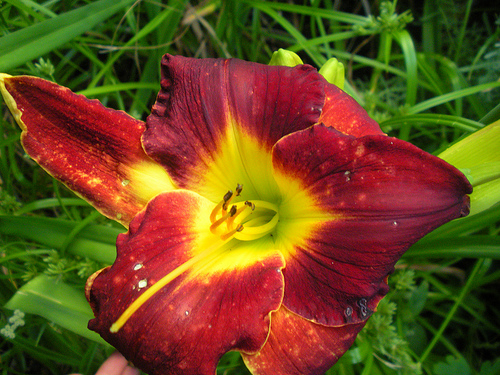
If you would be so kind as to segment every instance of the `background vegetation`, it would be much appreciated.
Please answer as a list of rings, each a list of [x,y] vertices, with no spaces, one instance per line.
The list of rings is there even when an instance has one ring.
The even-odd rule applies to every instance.
[[[334,0],[273,1],[95,0],[7,0],[0,3],[0,71],[15,75],[26,74],[44,77],[145,120],[159,88],[159,60],[165,52],[197,57],[235,57],[267,64],[273,51],[283,47],[298,53],[305,62],[319,68],[329,57],[336,57],[346,65],[347,92],[357,99],[390,135],[405,139],[434,154],[452,143],[500,117],[500,6],[493,1],[452,0],[398,1],[348,1]],[[19,143],[20,132],[2,102],[0,121],[0,366],[1,374],[61,374],[75,372],[91,375],[113,350],[83,328],[91,314],[82,295],[86,277],[114,260],[114,237],[124,229],[104,218],[45,173],[26,156]],[[495,206],[484,212],[452,223],[423,239],[403,257],[390,281],[392,289],[353,346],[328,374],[474,374],[487,375],[500,374],[500,309],[499,229],[500,207]],[[248,374],[237,353],[229,353],[220,361],[219,374]]]

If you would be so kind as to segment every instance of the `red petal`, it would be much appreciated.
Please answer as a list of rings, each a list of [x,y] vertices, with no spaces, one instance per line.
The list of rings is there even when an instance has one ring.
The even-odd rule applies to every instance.
[[[364,327],[364,322],[356,324],[351,324],[338,327],[327,327],[310,322],[283,307],[272,315],[272,327],[270,335],[266,344],[256,355],[242,355],[245,363],[254,375],[304,375],[323,374],[334,365],[337,361],[353,343],[358,333]]]
[[[23,131],[22,142],[27,153],[49,173],[87,200],[105,215],[126,225],[137,212],[143,208],[150,198],[160,191],[171,189],[172,185],[165,171],[150,159],[143,150],[139,139],[144,129],[144,123],[133,118],[123,112],[106,108],[96,100],[89,100],[82,96],[74,94],[68,89],[40,78],[24,76],[14,77],[3,75],[0,84],[7,103]]]
[[[195,193],[179,190],[158,195],[131,223],[129,232],[119,236],[117,244],[118,253],[116,262],[89,281],[87,294],[96,318],[89,323],[89,328],[96,331],[137,366],[150,374],[214,374],[219,358],[229,350],[238,350],[253,354],[263,346],[269,332],[270,312],[279,309],[283,295],[282,256],[270,247],[269,252],[248,243],[228,242],[224,245],[216,244],[212,234],[208,230],[211,203]],[[125,310],[143,296],[148,296],[124,321],[120,318]],[[209,244],[212,240],[213,246],[200,248],[200,244]],[[155,285],[162,286],[157,291]]]
[[[351,97],[334,85],[325,85],[325,92],[326,98],[320,118],[318,122],[335,129],[347,135],[351,135],[357,137],[368,135],[384,134],[381,130],[377,122],[370,118],[365,110]]]
[[[162,64],[162,87],[147,123],[147,130],[142,137],[146,152],[166,168],[180,186],[200,192],[200,186],[206,186],[212,175],[224,176],[231,167],[224,163],[218,163],[227,152],[230,156],[226,158],[245,164],[251,156],[245,147],[250,141],[266,152],[283,136],[308,127],[320,121],[344,131],[356,128],[356,135],[361,131],[357,128],[367,125],[373,133],[373,127],[378,125],[368,118],[365,111],[347,95],[328,83],[311,66],[301,65],[294,68],[256,64],[234,59],[196,59],[165,55]],[[326,99],[328,111],[325,115],[320,114]],[[232,181],[226,190],[241,181]],[[333,101],[339,101],[339,105],[332,105]],[[225,194],[223,189],[218,195]]]
[[[393,269],[394,264],[411,245],[438,226],[468,213],[471,188],[465,177],[452,166],[406,142],[385,136],[369,136],[358,138],[344,135],[330,128],[318,125],[304,131],[295,133],[283,139],[274,148],[273,161],[275,170],[291,179],[299,180],[325,216],[329,215],[310,237],[286,253],[284,305],[292,311],[308,319],[327,325],[339,325],[366,320],[387,290],[386,277]],[[289,186],[279,186],[284,192]]]

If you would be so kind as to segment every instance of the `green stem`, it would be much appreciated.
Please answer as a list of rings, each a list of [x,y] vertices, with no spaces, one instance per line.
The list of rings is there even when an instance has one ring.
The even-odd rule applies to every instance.
[[[68,247],[75,238],[85,227],[98,218],[102,216],[101,215],[98,211],[93,211],[91,214],[77,224],[71,231],[66,238],[60,249],[60,253],[63,254],[65,253]]]
[[[476,276],[481,269],[484,259],[479,259],[476,263],[470,275],[466,284],[462,289],[459,295],[442,324],[435,334],[432,340],[423,353],[420,358],[420,362],[423,363],[427,358],[433,349],[436,344],[440,341],[445,330],[449,324],[456,313],[459,307],[472,287]]]

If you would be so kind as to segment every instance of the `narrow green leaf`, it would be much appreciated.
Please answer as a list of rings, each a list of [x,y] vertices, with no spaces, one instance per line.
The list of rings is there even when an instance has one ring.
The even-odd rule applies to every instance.
[[[254,6],[258,8],[262,11],[266,13],[277,22],[295,39],[298,44],[311,58],[317,66],[321,66],[326,62],[325,58],[321,55],[315,54],[311,49],[307,47],[307,38],[284,17],[272,8],[270,3],[252,2],[252,6]]]
[[[147,24],[140,29],[131,39],[127,41],[123,47],[133,46],[138,41],[145,37],[151,33],[159,27],[170,17],[172,13],[178,11],[177,9],[173,8],[167,8],[160,13],[152,20]],[[109,58],[105,65],[96,75],[88,86],[88,89],[93,89],[105,74],[110,70],[113,65],[119,58],[123,54],[128,50],[125,48],[120,48],[113,56]]]
[[[75,289],[57,280],[46,275],[40,275],[20,288],[6,304],[4,307],[13,310],[18,309],[24,312],[39,315],[57,324],[62,327],[94,341],[101,343],[106,342],[96,333],[87,329],[88,321],[94,317],[91,309],[82,292]]]
[[[421,241],[412,246],[408,252],[403,256],[406,258],[425,258],[429,257],[438,258],[483,258],[500,259],[500,238],[498,237],[483,235],[472,235],[464,237],[440,238],[431,240]]]
[[[145,89],[156,92],[159,91],[160,87],[159,83],[139,82],[132,82],[128,83],[119,83],[111,85],[105,85],[88,89],[82,90],[77,93],[89,97],[101,94],[106,94],[114,92],[133,90],[140,89]]]
[[[90,207],[89,203],[80,198],[63,198],[60,200],[56,198],[46,198],[48,199],[43,199],[32,202],[25,205],[14,213],[16,215],[20,215],[37,210],[55,207],[59,207],[61,202],[66,206],[77,206]]]
[[[111,264],[114,262],[116,255],[115,243],[117,235],[124,231],[119,229],[100,225],[89,225],[84,228],[73,238],[71,242],[66,243],[67,239],[79,223],[65,220],[41,217],[30,217],[0,216],[0,233],[7,235],[12,235],[17,236],[40,243],[48,247],[61,250],[66,246],[66,250],[72,254],[90,258],[97,261],[107,264]]]
[[[380,122],[380,126],[384,128],[389,127],[392,129],[398,129],[404,125],[411,124],[412,126],[420,124],[427,124],[431,127],[441,127],[445,126],[462,130],[469,132],[473,132],[483,127],[481,123],[461,117],[443,114],[422,113],[422,114],[409,115],[393,117],[387,120]]]
[[[401,30],[393,33],[394,37],[402,49],[405,61],[407,75],[407,79],[406,104],[411,106],[416,103],[416,97],[418,84],[417,69],[417,56],[414,44],[412,38],[407,30]]]
[[[270,9],[272,9],[312,16],[348,23],[355,25],[360,25],[365,26],[368,22],[368,18],[354,14],[337,11],[331,9],[319,8],[315,8],[308,6],[297,5],[284,3],[260,1],[243,0],[247,3],[266,12]]]
[[[464,89],[445,94],[422,102],[411,107],[407,112],[409,114],[415,114],[454,100],[471,95],[484,91],[500,87],[500,82],[491,82],[482,84]]]
[[[35,58],[41,56],[71,40],[75,37],[93,29],[98,24],[111,16],[132,2],[134,0],[100,0],[50,19],[41,22],[9,34],[0,39],[0,71],[6,72]]]

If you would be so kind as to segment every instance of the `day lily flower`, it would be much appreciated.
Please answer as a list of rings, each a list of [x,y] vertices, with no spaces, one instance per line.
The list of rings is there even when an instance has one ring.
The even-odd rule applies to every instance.
[[[261,65],[234,59],[195,59],[166,55],[162,61],[161,90],[146,123],[87,99],[57,85],[37,78],[0,76],[3,97],[22,129],[22,145],[35,161],[110,218],[120,221],[129,231],[118,237],[116,262],[90,277],[85,292],[96,317],[88,325],[142,370],[150,374],[214,374],[219,360],[226,351],[239,351],[252,374],[324,374],[349,347],[388,290],[387,279],[401,255],[422,236],[452,219],[468,215],[470,184],[456,168],[406,142],[384,135],[380,128],[354,100],[307,65],[291,67]]]

